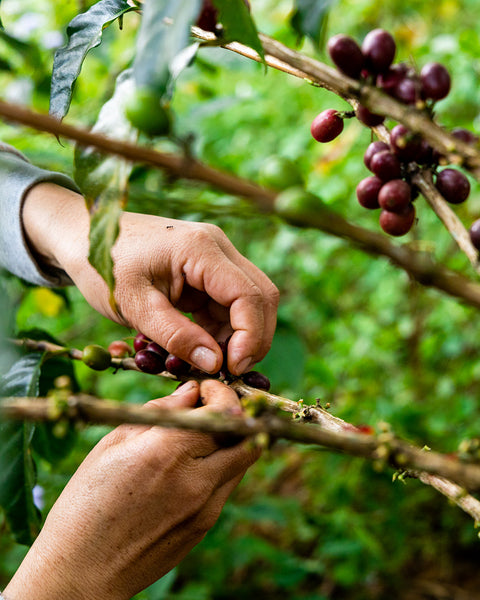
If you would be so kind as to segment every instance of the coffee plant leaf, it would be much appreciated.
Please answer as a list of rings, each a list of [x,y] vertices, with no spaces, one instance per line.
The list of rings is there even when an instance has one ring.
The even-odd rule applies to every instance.
[[[190,29],[199,13],[201,5],[201,0],[164,0],[158,1],[148,0],[143,5],[143,12],[141,25],[137,37],[136,54],[133,67],[136,86],[140,89],[149,89],[156,93],[159,97],[168,99],[171,92],[172,73],[178,73],[178,57],[190,44]],[[186,64],[190,63],[190,57]]]
[[[258,33],[257,28],[253,19],[250,11],[243,0],[212,0],[218,11],[218,20],[221,24],[223,29],[222,36],[226,43],[235,41],[247,45],[256,51],[264,61],[265,55]]]
[[[330,8],[336,3],[336,0],[295,0],[295,6],[291,18],[291,24],[294,29],[301,38],[305,36],[309,38],[319,47],[322,43]]]
[[[0,422],[0,503],[13,536],[18,543],[29,545],[33,542],[40,529],[40,513],[33,500],[33,489],[35,485],[35,467],[30,448],[35,426],[30,423],[17,421]],[[1,380],[0,387],[2,396],[36,396],[38,393],[43,353],[33,352],[19,358]]]
[[[75,83],[81,71],[84,60],[89,51],[101,44],[103,31],[106,27],[129,11],[133,10],[126,0],[101,0],[92,6],[85,12],[78,15],[71,21],[67,28],[67,43],[55,52],[51,82],[50,105],[49,111],[52,116],[62,120],[69,110]]]

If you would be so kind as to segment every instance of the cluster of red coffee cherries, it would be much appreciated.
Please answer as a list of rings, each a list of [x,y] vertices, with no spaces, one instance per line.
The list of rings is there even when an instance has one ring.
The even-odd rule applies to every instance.
[[[159,374],[166,371],[179,379],[195,371],[189,363],[169,352],[143,334],[138,332],[133,341],[133,352],[130,345],[124,340],[117,340],[110,344],[108,350],[112,357],[123,358],[134,355],[134,361],[140,371],[151,374]],[[255,370],[242,374],[241,378],[247,385],[267,391],[270,389],[270,380],[264,375]],[[224,342],[219,342],[224,358],[221,370],[213,376],[228,382],[235,378],[229,373],[227,365],[227,355],[228,339]]]
[[[419,192],[412,183],[412,177],[422,166],[433,169],[435,186],[448,203],[458,204],[466,200],[470,192],[470,184],[464,173],[454,168],[437,169],[439,164],[445,164],[445,159],[417,134],[398,124],[391,130],[389,143],[375,141],[369,145],[364,155],[364,164],[373,173],[358,184],[356,192],[359,203],[367,209],[380,209],[379,224],[385,232],[394,236],[402,236],[410,230],[415,221],[415,208],[413,203]],[[444,66],[435,62],[428,63],[418,72],[406,63],[393,64],[397,45],[391,34],[383,29],[375,29],[367,34],[360,47],[354,39],[344,34],[335,35],[328,42],[327,48],[332,61],[341,72],[354,79],[361,79],[379,88],[401,102],[425,110],[431,117],[434,104],[448,95],[451,85],[450,75]],[[310,126],[313,138],[324,143],[333,140],[343,131],[344,119],[354,116],[371,128],[383,123],[385,117],[372,112],[360,104],[354,112],[341,113],[330,108],[317,115]],[[451,133],[464,143],[475,144],[479,141],[477,137],[466,129],[458,128]],[[480,247],[480,221],[476,236]]]

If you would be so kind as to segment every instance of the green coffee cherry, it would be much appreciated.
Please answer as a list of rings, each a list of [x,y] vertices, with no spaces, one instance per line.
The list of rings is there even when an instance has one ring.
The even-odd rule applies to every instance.
[[[278,190],[284,190],[291,187],[303,185],[303,177],[296,163],[288,158],[276,155],[273,155],[265,160],[260,169],[259,176],[259,183],[264,186]]]
[[[147,88],[143,88],[137,90],[127,102],[125,112],[127,118],[134,127],[146,134],[156,136],[167,135],[171,127],[171,118],[169,113],[161,103],[158,95],[153,91]]]
[[[108,351],[101,346],[96,344],[92,344],[86,346],[83,350],[82,357],[82,361],[88,366],[92,369],[99,371],[106,370],[111,364],[111,357]]]
[[[316,216],[322,208],[322,202],[319,197],[307,191],[303,188],[298,186],[290,188],[277,195],[275,202],[275,210],[282,216],[293,219],[300,217],[302,218],[312,216]]]

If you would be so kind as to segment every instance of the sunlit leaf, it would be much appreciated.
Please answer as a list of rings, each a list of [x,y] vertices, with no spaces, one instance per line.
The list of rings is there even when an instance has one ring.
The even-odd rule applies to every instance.
[[[222,36],[226,42],[231,42],[236,41],[246,45],[256,50],[261,57],[264,58],[264,50],[259,38],[257,29],[250,12],[243,0],[212,0],[218,10],[218,20],[221,24],[223,28]]]
[[[137,40],[137,50],[134,65],[134,76],[137,87],[142,88],[149,88],[155,91],[159,96],[163,96],[170,91],[170,82],[173,70],[178,72],[178,57],[190,43],[190,29],[200,10],[201,0],[150,0],[144,3],[142,21]]]
[[[79,75],[87,53],[101,43],[103,30],[108,25],[132,9],[126,0],[100,0],[84,13],[77,15],[70,23],[67,29],[68,42],[55,52],[50,99],[50,114],[60,119],[66,115],[69,109],[72,97],[74,85]]]

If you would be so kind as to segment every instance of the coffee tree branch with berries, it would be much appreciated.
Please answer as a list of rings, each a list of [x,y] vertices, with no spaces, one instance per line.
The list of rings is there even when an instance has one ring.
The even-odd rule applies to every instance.
[[[296,575],[309,593],[309,578],[330,582],[330,574],[306,573],[316,551],[330,571],[342,561],[313,548],[324,531],[334,539],[355,534],[338,523],[334,511],[318,531],[309,521],[321,521],[319,480],[330,483],[335,505],[342,503],[342,485],[371,492],[393,473],[395,481],[407,482],[408,495],[419,481],[425,491],[437,490],[469,516],[465,537],[472,536],[471,519],[480,522],[478,437],[475,432],[475,317],[480,305],[479,267],[480,227],[476,182],[480,177],[480,151],[476,134],[464,125],[442,126],[442,105],[455,90],[455,71],[426,51],[405,60],[405,39],[378,20],[343,34],[339,17],[325,41],[319,33],[327,11],[309,12],[324,3],[294,1],[289,19],[297,35],[310,38],[299,50],[282,30],[268,37],[255,28],[269,23],[268,2],[257,1],[147,2],[97,2],[71,20],[65,44],[55,52],[49,115],[40,101],[24,106],[1,100],[0,113],[11,129],[12,123],[56,136],[67,149],[75,142],[75,177],[96,217],[92,219],[90,261],[114,291],[111,257],[117,215],[111,204],[135,210],[218,222],[278,282],[285,300],[271,356],[254,371],[235,378],[227,369],[228,339],[219,341],[226,359],[216,377],[237,391],[247,411],[243,418],[217,417],[200,423],[188,414],[147,414],[130,402],[103,402],[118,387],[120,397],[145,397],[150,390],[207,377],[139,332],[106,331],[73,323],[64,333],[60,324],[34,330],[26,315],[35,292],[22,292],[19,333],[14,346],[19,350],[10,373],[4,376],[0,463],[17,465],[0,480],[11,496],[22,490],[20,502],[4,507],[8,526],[18,541],[29,542],[40,520],[31,495],[37,467],[44,486],[47,471],[74,450],[87,424],[150,423],[226,434],[227,443],[246,435],[266,449],[264,461],[279,475],[253,474],[248,494],[266,497],[273,515],[276,503],[297,493],[305,535],[282,541],[263,520],[248,534],[299,556]],[[100,44],[121,59],[103,66],[109,89],[93,93],[86,80],[92,48]],[[286,136],[272,116],[283,92],[289,100],[284,103]],[[349,197],[331,200],[329,184],[341,178]],[[351,523],[360,494],[351,492],[346,523]],[[254,150],[265,138],[273,149],[261,161]],[[348,596],[356,599],[342,574],[331,578]],[[367,551],[363,549],[343,559],[349,567]],[[346,463],[344,485],[337,473],[338,459]],[[79,117],[91,97],[94,108],[85,120]],[[354,477],[358,459],[369,474]],[[132,49],[127,57],[115,46],[116,40]],[[470,367],[464,375],[460,366],[462,351]],[[392,498],[378,505],[394,514]],[[347,267],[339,267],[339,255],[345,251]],[[375,306],[371,319],[365,303]],[[438,317],[435,306],[446,306]]]

